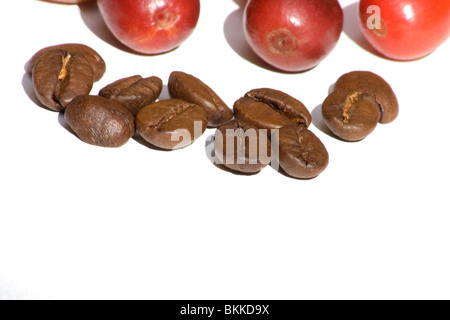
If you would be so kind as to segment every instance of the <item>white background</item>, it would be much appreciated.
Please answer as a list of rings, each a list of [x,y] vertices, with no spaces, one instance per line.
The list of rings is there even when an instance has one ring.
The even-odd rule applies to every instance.
[[[235,299],[375,299],[450,298],[449,135],[450,106],[449,101],[450,41],[423,60],[402,63],[386,60],[372,53],[360,36],[356,21],[355,0],[340,0],[345,12],[345,31],[333,53],[316,68],[303,74],[283,74],[269,69],[248,48],[242,34],[242,0],[202,0],[202,12],[196,32],[178,49],[162,56],[147,57],[126,52],[106,30],[94,5],[66,6],[31,0],[14,0],[3,3],[0,24],[2,32],[1,69],[0,246],[0,298],[42,298]],[[310,128],[325,144],[330,154],[330,166],[318,179],[304,181],[291,179],[269,168],[254,176],[235,175],[215,167],[206,156],[205,141],[215,131],[209,130],[192,146],[176,152],[155,151],[133,139],[120,149],[105,149],[85,144],[67,130],[60,116],[37,105],[28,77],[23,72],[24,63],[41,47],[68,42],[80,42],[91,46],[101,53],[107,62],[107,74],[94,88],[93,93],[116,79],[137,74],[160,77],[166,82],[171,71],[179,70],[194,74],[212,87],[230,106],[251,88],[268,87],[282,90],[302,100],[313,114],[314,123]],[[326,97],[329,88],[341,74],[355,70],[370,70],[383,76],[396,91],[401,105],[400,116],[393,124],[379,126],[371,136],[359,143],[346,143],[330,137],[321,122],[319,106]]]

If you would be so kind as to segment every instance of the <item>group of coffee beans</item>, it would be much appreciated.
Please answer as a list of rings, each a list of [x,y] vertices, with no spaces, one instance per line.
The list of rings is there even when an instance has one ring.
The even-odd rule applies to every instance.
[[[93,83],[101,79],[106,70],[105,63],[101,56],[91,48],[80,44],[63,44],[42,49],[35,54],[26,65],[26,70],[31,74],[36,95],[44,106],[54,111],[63,112],[67,123],[83,142],[104,147],[121,147],[137,132],[149,143],[159,148],[173,150],[189,146],[204,133],[207,127],[217,128],[214,141],[215,161],[234,171],[246,173],[257,173],[270,164],[295,178],[306,179],[317,177],[327,166],[330,158],[324,145],[308,128],[311,123],[311,114],[302,102],[283,92],[271,89],[257,89],[249,92],[235,103],[233,112],[210,87],[194,76],[176,71],[171,74],[168,83],[170,99],[157,101],[162,91],[163,81],[156,77],[145,78],[134,76],[116,81],[102,89],[97,96],[90,95]],[[326,124],[340,138],[351,141],[361,140],[373,131],[378,122],[387,123],[393,121],[398,113],[398,103],[390,86],[381,77],[369,72],[352,72],[340,78],[336,84],[334,92],[325,100],[322,111]]]

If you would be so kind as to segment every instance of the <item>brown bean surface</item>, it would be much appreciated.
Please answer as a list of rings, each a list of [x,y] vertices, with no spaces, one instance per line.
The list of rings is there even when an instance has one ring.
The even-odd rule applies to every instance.
[[[270,163],[271,159],[271,144],[266,132],[262,134],[258,128],[243,121],[233,120],[218,127],[216,131],[214,144],[215,148],[215,155],[217,162],[224,165],[230,169],[238,172],[249,173],[255,173],[260,171]]]
[[[33,83],[36,95],[43,105],[55,111],[62,111],[76,97],[80,95],[86,95],[90,93],[93,85],[93,72],[90,64],[83,55],[60,50],[54,50],[41,57],[33,69]]]
[[[366,71],[354,71],[343,75],[339,78],[334,87],[334,91],[345,90],[351,90],[360,92],[364,92],[373,96],[376,100],[381,111],[379,122],[384,124],[389,123],[395,120],[399,113],[399,104],[396,96],[391,86],[380,76],[374,73]]]
[[[47,47],[38,51],[26,64],[25,69],[28,73],[32,74],[35,67],[38,61],[44,56],[50,52],[55,50],[59,50],[66,51],[70,53],[77,53],[83,55],[89,62],[93,71],[93,81],[96,82],[102,78],[106,70],[106,66],[105,62],[101,56],[94,50],[88,46],[81,44],[71,43],[67,43],[69,44],[64,44]]]
[[[325,147],[318,137],[316,136],[310,131],[297,125],[291,125],[283,127],[279,131],[279,164],[287,174],[295,178],[304,179],[310,179],[316,177],[327,168],[329,160],[329,156]]]
[[[327,97],[322,106],[322,113],[325,123],[334,134],[344,140],[349,141],[358,141],[367,137],[376,127],[380,118],[380,110],[378,104],[373,96],[366,93],[349,90],[336,90]]]
[[[200,106],[206,111],[208,118],[208,126],[212,127],[216,127],[232,119],[233,115],[232,111],[218,95],[207,85],[197,78],[191,75],[177,71],[170,75],[168,86],[170,94],[172,98],[181,99]]]
[[[234,114],[237,119],[245,121],[261,129],[278,129],[288,125],[295,124],[305,128],[309,127],[311,120],[311,115],[303,103],[289,95],[280,91],[271,89],[257,89],[249,92],[242,98],[237,101],[234,105]]]
[[[182,148],[191,144],[205,132],[208,123],[207,114],[203,108],[195,104],[183,100],[175,99],[170,99],[154,103],[143,108],[138,114],[136,118],[136,125],[138,130],[143,138],[150,143],[160,148],[171,150]]]
[[[124,105],[135,117],[142,108],[156,101],[162,92],[163,84],[162,80],[157,77],[142,78],[144,77],[138,75],[119,80],[111,84],[100,90],[99,95],[119,102]]]
[[[134,117],[129,111],[118,102],[97,96],[77,96],[67,107],[65,113],[65,118],[68,124],[81,140],[87,143],[98,146],[107,147],[119,147],[125,144],[135,133]]]
[[[310,126],[312,119],[311,115],[309,111],[302,102],[287,94],[281,91],[267,88],[261,89],[256,89],[249,92],[244,96],[263,103],[270,106],[270,107],[296,124],[306,128]]]

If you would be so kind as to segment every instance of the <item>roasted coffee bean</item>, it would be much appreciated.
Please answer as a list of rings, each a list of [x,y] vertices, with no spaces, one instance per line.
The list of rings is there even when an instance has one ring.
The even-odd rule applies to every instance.
[[[311,114],[302,102],[283,92],[271,89],[257,89],[249,92],[242,98],[237,101],[234,106],[234,114],[237,119],[247,122],[261,129],[278,129],[291,124],[295,124],[307,129],[311,123]]]
[[[329,157],[327,150],[319,138],[310,131],[297,125],[290,125],[284,127],[279,130],[279,137],[278,141],[279,145],[279,163],[282,169],[289,175],[295,178],[304,179],[310,179],[316,177],[325,170],[328,165]]]
[[[182,148],[191,144],[205,132],[208,123],[207,114],[203,108],[195,104],[183,100],[175,99],[170,99],[154,103],[143,108],[138,114],[136,118],[136,126],[142,137],[151,144],[160,148],[171,150]]]
[[[139,75],[119,80],[102,89],[99,94],[100,96],[117,101],[124,105],[134,116],[144,107],[156,101],[162,92],[163,84],[162,80],[157,77],[143,78]]]
[[[341,76],[338,80],[335,85],[334,91],[345,90],[352,90],[356,92],[365,92],[375,97],[381,111],[379,122],[384,124],[389,123],[395,120],[399,113],[399,106],[397,98],[391,86],[381,77],[371,72],[365,71],[354,71]]]
[[[322,114],[325,123],[334,134],[344,140],[349,141],[358,141],[367,137],[376,127],[380,118],[380,109],[377,102],[373,96],[367,93],[350,90],[336,90],[327,97],[322,106]]]
[[[214,141],[216,162],[224,165],[234,171],[246,173],[255,173],[260,171],[268,165],[271,161],[271,144],[266,132],[261,131],[256,127],[243,121],[233,120],[217,128]]]
[[[106,65],[104,61],[100,55],[96,51],[89,47],[85,45],[81,44],[62,44],[45,48],[37,52],[26,64],[25,68],[28,73],[32,74],[35,67],[38,61],[44,56],[48,53],[55,50],[59,50],[66,51],[70,53],[75,53],[83,55],[89,62],[93,71],[93,81],[95,82],[101,79],[104,74],[106,70]]]
[[[55,111],[62,111],[76,97],[80,95],[86,95],[90,93],[93,85],[93,72],[91,65],[83,55],[76,53],[72,53],[61,50],[54,50],[49,52],[38,60],[33,70],[33,81],[35,92],[38,98],[43,105]]]
[[[68,124],[81,140],[87,143],[98,146],[107,147],[119,147],[123,145],[134,135],[135,131],[134,116],[123,106],[117,102],[103,97],[95,96],[78,96],[68,105],[65,111],[65,118]]]
[[[181,72],[175,71],[170,76],[168,86],[170,94],[172,98],[181,99],[200,106],[206,111],[208,118],[208,127],[216,127],[232,119],[233,115],[232,111],[225,103],[210,87],[194,76]]]

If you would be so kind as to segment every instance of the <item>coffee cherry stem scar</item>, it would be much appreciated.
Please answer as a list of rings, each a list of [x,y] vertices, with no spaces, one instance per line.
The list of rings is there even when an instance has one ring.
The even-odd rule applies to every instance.
[[[290,54],[296,50],[297,46],[297,40],[295,36],[287,29],[283,28],[281,29],[277,29],[271,32],[267,37],[267,41],[270,49],[273,53],[282,55],[286,55]]]

